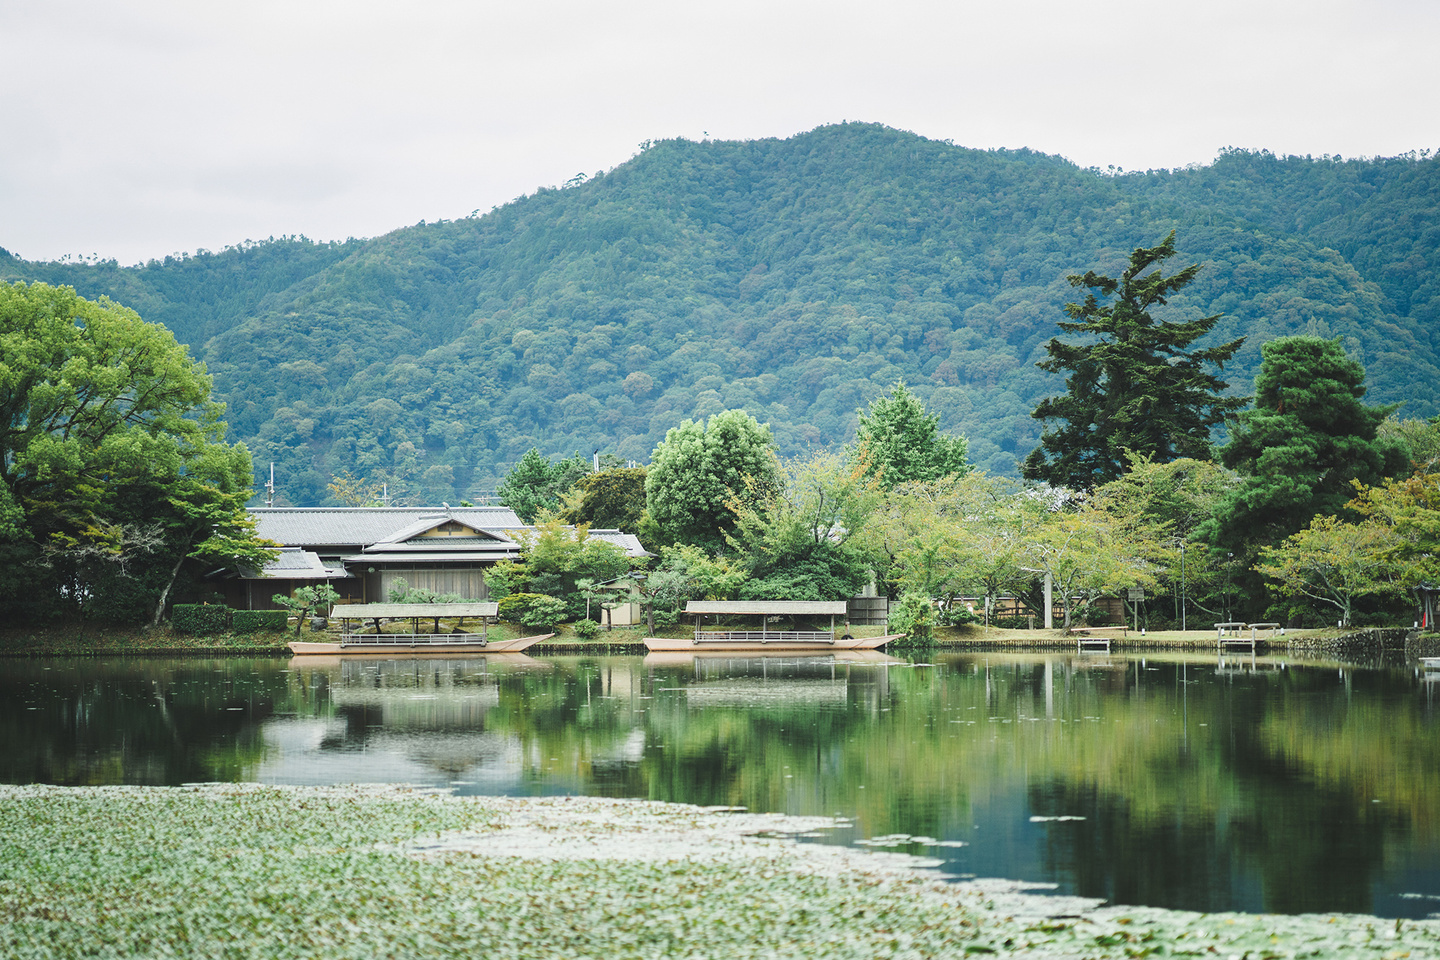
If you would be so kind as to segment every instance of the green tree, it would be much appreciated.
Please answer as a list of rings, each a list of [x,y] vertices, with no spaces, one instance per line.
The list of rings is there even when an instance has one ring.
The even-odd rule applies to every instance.
[[[498,599],[512,594],[525,593],[545,594],[562,602],[573,618],[584,616],[586,593],[580,581],[597,584],[616,579],[628,571],[633,563],[623,549],[615,544],[590,536],[587,526],[567,527],[556,517],[539,523],[536,529],[519,535],[521,547],[519,562],[502,561],[492,567],[485,579],[491,595]]]
[[[1393,528],[1381,522],[1348,523],[1331,516],[1320,516],[1279,545],[1263,547],[1256,570],[1276,583],[1278,592],[1288,596],[1301,596],[1334,608],[1344,626],[1350,625],[1354,601],[1361,596],[1395,594],[1403,591],[1401,572],[1394,560],[1396,534]]]
[[[897,381],[889,394],[877,397],[866,410],[859,411],[856,446],[857,460],[865,465],[865,475],[877,478],[885,488],[892,489],[904,482],[937,480],[942,477],[963,474],[970,468],[967,460],[968,442],[965,437],[943,434],[938,431],[939,416],[926,413],[923,402],[907,389],[903,381]]]
[[[854,595],[869,578],[872,563],[861,545],[865,542],[864,531],[881,500],[882,492],[860,465],[838,454],[825,452],[784,462],[773,485],[731,497],[730,504],[736,518],[736,528],[726,538],[750,574],[739,589],[742,600],[838,600]]]
[[[1076,508],[1069,505],[1050,506],[1036,497],[1033,509],[1043,510],[1043,519],[1029,534],[1020,554],[1025,565],[1050,577],[1055,598],[1062,606],[1064,630],[1068,631],[1077,617],[1098,598],[1132,586],[1153,587],[1155,583],[1154,566],[1147,558],[1154,545],[1137,535],[1137,531],[1100,505],[1087,502]]]
[[[1058,323],[1063,332],[1085,336],[1080,344],[1053,338],[1046,344],[1047,358],[1036,365],[1046,371],[1066,374],[1067,393],[1041,401],[1031,416],[1047,424],[1039,446],[1026,457],[1021,470],[1026,478],[1086,491],[1122,475],[1127,453],[1139,453],[1163,462],[1183,456],[1208,458],[1211,428],[1245,403],[1242,398],[1222,396],[1229,384],[1207,371],[1209,365],[1220,368],[1236,354],[1244,338],[1204,349],[1187,349],[1216,325],[1221,315],[1180,322],[1157,321],[1150,313],[1196,278],[1198,263],[1167,277],[1160,268],[1175,252],[1173,230],[1159,246],[1134,250],[1129,266],[1118,280],[1092,272],[1067,277],[1071,285],[1090,289],[1083,304],[1068,303],[1064,309],[1070,320]],[[1064,424],[1051,430],[1053,420]]]
[[[645,508],[645,489],[646,469],[642,467],[629,468],[619,467],[585,475],[576,481],[563,515],[569,523],[584,524],[601,529],[619,529],[633,534],[640,529]]]
[[[1211,543],[1238,552],[1258,544],[1274,545],[1301,529],[1316,516],[1345,516],[1355,481],[1368,485],[1409,472],[1405,447],[1398,440],[1379,438],[1378,427],[1394,407],[1364,405],[1364,367],[1346,354],[1340,342],[1308,335],[1275,339],[1262,346],[1263,362],[1255,383],[1254,406],[1240,414],[1229,441],[1221,451],[1221,463],[1239,473],[1241,480],[1216,507],[1214,521],[1204,528]]]
[[[1114,516],[1136,540],[1149,545],[1146,558],[1155,564],[1159,584],[1172,593],[1175,619],[1183,622],[1181,604],[1221,617],[1227,596],[1227,578],[1233,566],[1223,554],[1213,557],[1200,536],[1222,502],[1238,483],[1238,476],[1211,461],[1184,458],[1162,462],[1134,453],[1128,455],[1125,475],[1094,490],[1090,502]]]
[[[553,511],[559,506],[562,498],[577,480],[589,473],[590,464],[577,453],[558,462],[552,462],[532,447],[521,458],[499,484],[497,491],[501,503],[513,509],[521,520],[527,524],[534,523],[542,511]]]
[[[1371,486],[1356,484],[1358,495],[1347,505],[1370,521],[1387,526],[1393,532],[1387,555],[1397,563],[1399,579],[1408,587],[1440,582],[1440,473],[1418,471],[1409,477],[1387,480],[1383,485]]]
[[[716,551],[725,545],[725,535],[735,529],[734,498],[763,499],[775,488],[778,472],[770,429],[742,410],[729,410],[713,415],[705,425],[688,419],[666,433],[666,438],[654,450],[645,483],[647,509],[667,543],[688,543]]]
[[[300,635],[305,618],[312,612],[318,617],[327,618],[335,601],[339,599],[339,593],[328,583],[296,588],[291,595],[273,594],[272,601],[291,612],[297,619],[296,636]]]
[[[244,508],[252,480],[250,457],[243,445],[225,445],[220,405],[210,399],[211,379],[167,330],[106,299],[87,301],[72,289],[37,284],[0,284],[0,486],[0,552],[7,561],[0,604],[26,619],[68,609],[128,623],[157,618],[184,570],[261,564],[274,556],[273,546],[258,539]]]

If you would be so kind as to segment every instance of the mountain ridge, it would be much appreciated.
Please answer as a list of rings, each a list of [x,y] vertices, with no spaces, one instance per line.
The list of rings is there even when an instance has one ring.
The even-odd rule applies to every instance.
[[[1064,277],[1090,269],[1117,274],[1131,250],[1178,230],[1176,264],[1204,263],[1197,282],[1166,309],[1173,319],[1224,312],[1210,339],[1248,338],[1225,377],[1240,394],[1248,391],[1264,340],[1298,331],[1338,337],[1368,367],[1372,402],[1407,401],[1407,416],[1440,413],[1435,270],[1440,236],[1440,162],[1425,156],[1342,162],[1227,150],[1210,166],[1113,176],[1034,151],[978,151],[876,125],[850,123],[759,141],[659,141],[610,172],[561,188],[546,188],[479,216],[401,228],[377,238],[323,245],[291,237],[128,269],[108,264],[36,264],[0,257],[0,277],[70,283],[87,296],[107,294],[168,325],[212,371],[235,438],[247,441],[259,467],[275,460],[288,500],[318,504],[330,475],[347,469],[439,501],[489,489],[530,445],[552,455],[597,450],[643,461],[671,425],[737,406],[772,424],[782,452],[839,445],[853,436],[856,409],[903,377],[950,431],[966,433],[977,464],[1007,474],[1039,439],[1030,410],[1064,383],[1034,368],[1074,292]]]

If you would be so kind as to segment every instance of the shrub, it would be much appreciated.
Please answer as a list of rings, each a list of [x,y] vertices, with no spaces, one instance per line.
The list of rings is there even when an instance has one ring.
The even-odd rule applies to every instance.
[[[596,637],[599,633],[601,629],[600,624],[593,620],[587,618],[576,621],[573,627],[575,634],[582,639],[590,640]]]
[[[908,592],[890,607],[889,626],[891,632],[904,634],[913,640],[924,641],[931,639],[936,613],[934,605],[928,596]]]
[[[267,631],[283,632],[287,626],[287,612],[283,610],[234,610],[231,615],[231,630],[237,634],[246,634]]]
[[[189,604],[175,604],[172,609],[171,618],[172,629],[177,633],[200,634],[208,634],[223,633],[227,630],[230,610],[223,605]]]
[[[937,619],[940,624],[948,626],[957,626],[982,622],[983,618],[966,607],[963,603],[956,601],[946,608],[938,612]]]
[[[515,593],[498,601],[498,613],[501,618],[522,625],[528,629],[550,627],[563,620],[567,607],[562,601],[541,594],[525,593]]]

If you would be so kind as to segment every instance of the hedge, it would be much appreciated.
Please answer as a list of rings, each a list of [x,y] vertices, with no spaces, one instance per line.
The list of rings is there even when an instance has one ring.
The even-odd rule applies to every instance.
[[[287,627],[287,610],[234,610],[231,615],[231,630],[237,634],[246,634],[264,631],[284,631]]]
[[[175,604],[172,609],[171,618],[172,629],[178,633],[203,634],[216,634],[225,632],[229,625],[229,609],[223,605],[195,604]]]

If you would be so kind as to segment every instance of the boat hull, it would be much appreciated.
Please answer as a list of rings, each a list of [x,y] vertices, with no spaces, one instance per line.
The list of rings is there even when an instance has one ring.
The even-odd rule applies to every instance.
[[[876,650],[904,635],[898,634],[873,637],[842,638],[831,641],[775,641],[769,642],[750,640],[710,640],[698,642],[690,638],[670,638],[646,637],[643,641],[651,652],[718,653],[742,652],[747,653],[800,654],[820,655],[842,651]]]
[[[373,655],[393,656],[397,654],[447,654],[476,653],[493,654],[520,653],[537,643],[553,637],[554,633],[506,640],[492,640],[485,642],[480,639],[418,643],[409,641],[392,643],[380,642],[308,641],[292,641],[287,645],[295,656],[319,655],[333,656],[342,654],[346,656]]]

